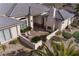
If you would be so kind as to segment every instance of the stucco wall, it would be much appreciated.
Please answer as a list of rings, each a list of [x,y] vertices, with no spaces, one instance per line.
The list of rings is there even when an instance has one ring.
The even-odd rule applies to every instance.
[[[50,40],[54,35],[55,37],[56,32],[60,31],[57,29],[57,30],[53,32],[46,37],[47,40]]]
[[[16,38],[17,36],[17,31],[16,27],[12,27],[11,30],[12,38]]]
[[[71,18],[69,18],[63,21],[61,26],[61,30],[65,29],[67,26],[68,25],[70,25],[73,21],[73,19]]]
[[[49,16],[47,19],[47,28],[48,26],[52,28],[51,31],[55,29],[55,20],[51,17],[53,16]],[[50,30],[48,28],[45,30]]]
[[[41,24],[42,24],[42,20],[41,16],[35,16],[34,19],[34,23]]]
[[[20,30],[20,26],[18,24],[17,26],[11,27],[10,30],[12,38],[5,40],[2,42],[0,43],[3,44],[15,39],[16,38],[21,35]],[[10,34],[10,33],[9,32],[9,34]]]

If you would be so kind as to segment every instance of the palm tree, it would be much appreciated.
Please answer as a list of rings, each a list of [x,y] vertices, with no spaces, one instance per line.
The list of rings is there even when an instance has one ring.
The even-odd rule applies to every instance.
[[[52,56],[53,54],[53,53],[44,43],[42,49],[34,50],[30,52],[30,55],[34,55],[43,56]]]
[[[74,56],[79,55],[79,52],[75,50],[75,44],[74,46],[73,41],[69,41],[71,42],[67,45],[65,45],[65,44],[62,40],[60,43],[52,42],[51,41],[51,46],[52,50],[51,50],[44,44],[43,43],[43,47],[40,51],[40,49],[31,51],[31,55],[35,55],[33,54],[40,56]]]

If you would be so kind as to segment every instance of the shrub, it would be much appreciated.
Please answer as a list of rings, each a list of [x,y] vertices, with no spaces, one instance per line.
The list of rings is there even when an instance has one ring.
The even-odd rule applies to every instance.
[[[31,30],[31,29],[30,25],[28,28],[27,26],[27,31]]]
[[[77,31],[73,33],[73,37],[78,40],[79,40],[79,31]]]
[[[26,28],[24,29],[22,29],[21,32],[24,33],[26,32]]]
[[[67,32],[63,32],[62,34],[64,38],[69,39],[73,36],[71,34]]]
[[[55,35],[59,35],[63,32],[59,31],[55,33],[57,34]]]
[[[39,36],[35,36],[37,37],[33,37],[31,40],[31,42],[37,43],[37,42],[41,40]]]
[[[31,30],[31,27],[28,27],[22,30],[20,31],[23,33],[24,33]]]
[[[19,37],[14,40],[9,42],[11,43],[8,44],[16,44],[20,42],[19,39]]]

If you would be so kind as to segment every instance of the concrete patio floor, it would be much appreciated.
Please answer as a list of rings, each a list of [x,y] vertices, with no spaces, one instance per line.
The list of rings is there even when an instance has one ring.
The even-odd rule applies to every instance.
[[[29,35],[29,37],[30,39],[36,36],[39,36],[48,34],[50,32],[42,31],[31,31],[31,35]]]

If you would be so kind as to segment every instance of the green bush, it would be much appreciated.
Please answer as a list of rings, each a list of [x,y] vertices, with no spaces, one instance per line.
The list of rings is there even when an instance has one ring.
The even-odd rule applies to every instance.
[[[26,28],[28,32],[30,29],[31,31],[31,27],[30,26]]]
[[[79,31],[77,31],[73,33],[73,37],[78,40],[79,40]]]
[[[24,29],[23,30],[22,28],[21,33],[25,33],[26,32],[26,28]]]
[[[41,40],[39,36],[35,36],[37,37],[33,37],[31,40],[31,42],[37,43],[37,42]]]
[[[31,27],[28,27],[22,30],[20,31],[23,33],[24,33],[31,30]]]
[[[63,32],[62,34],[64,38],[69,39],[73,36],[71,34],[67,32]]]

